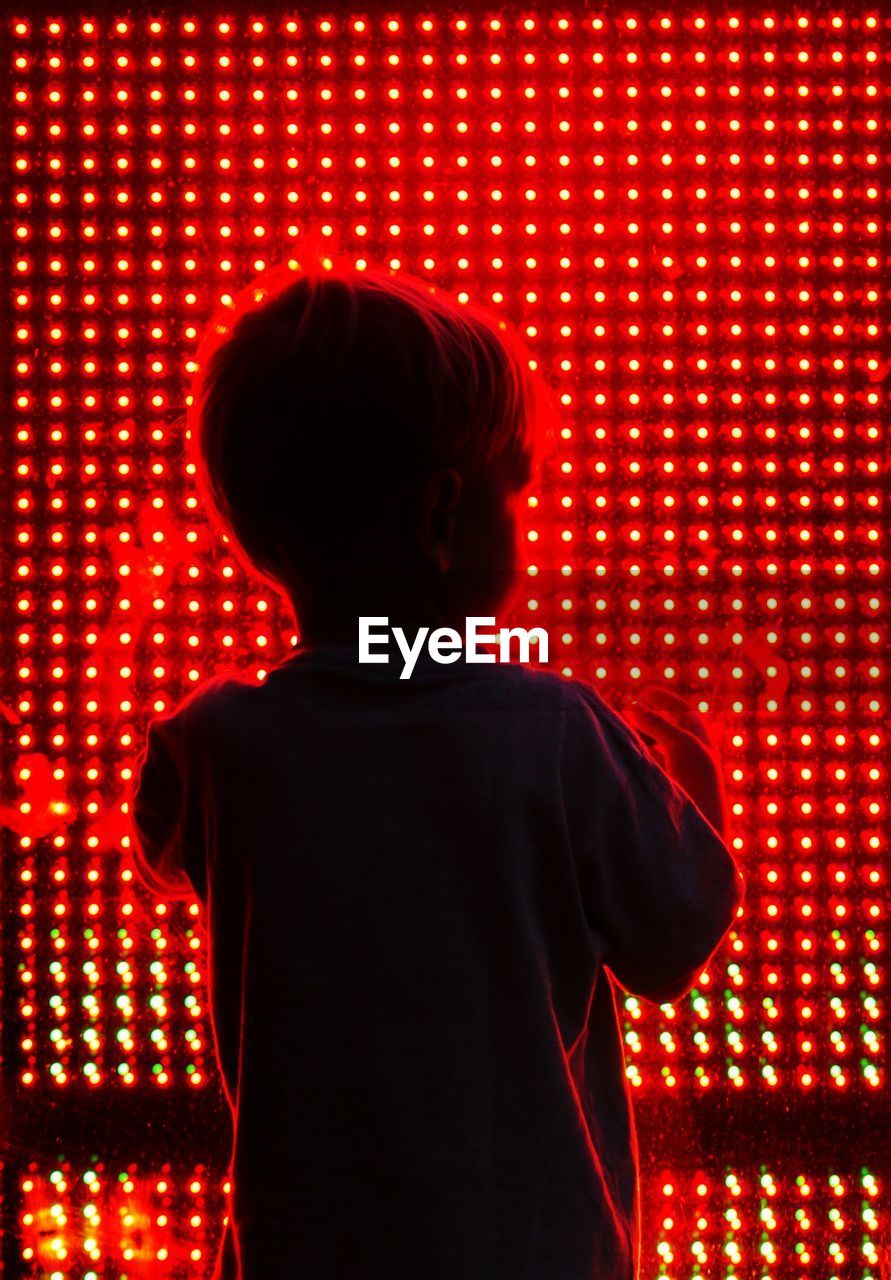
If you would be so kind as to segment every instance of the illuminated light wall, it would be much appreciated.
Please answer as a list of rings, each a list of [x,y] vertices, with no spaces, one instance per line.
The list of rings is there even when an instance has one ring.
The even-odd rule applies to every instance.
[[[646,1175],[643,1185],[647,1229],[642,1271],[651,1276],[686,1274],[713,1276],[789,1275],[785,1260],[793,1260],[799,1276],[878,1274],[881,1191],[876,1178],[866,1167],[849,1179],[835,1174],[816,1179],[803,1173],[780,1176],[763,1164],[749,1172],[728,1166],[719,1178],[699,1172],[662,1171]],[[174,1176],[167,1170],[151,1175],[132,1165],[125,1169],[107,1168],[28,1170],[21,1179],[23,1257],[29,1265],[57,1275],[89,1275],[104,1266],[110,1273],[138,1277],[157,1275],[159,1265],[176,1274],[197,1275],[217,1250],[225,1184],[209,1180],[207,1170],[200,1166]],[[688,1272],[679,1268],[692,1265],[700,1270]]]
[[[887,1101],[885,913],[888,901],[887,439],[885,394],[888,14],[879,7],[692,9],[379,8],[245,16],[211,8],[6,14],[1,20],[7,346],[4,361],[3,859],[4,1261],[9,1275],[203,1274],[218,1227],[228,1138],[210,1041],[200,911],[150,900],[132,879],[125,795],[147,722],[223,663],[261,675],[288,650],[290,627],[277,599],[251,581],[206,526],[182,452],[182,422],[197,340],[208,316],[264,267],[328,244],[334,259],[411,272],[502,315],[521,330],[561,408],[562,432],[528,512],[526,614],[552,633],[552,666],[591,679],[618,706],[643,683],[666,682],[697,702],[719,732],[726,760],[734,849],[748,876],[748,904],[729,945],[685,1002],[656,1010],[627,998],[620,1013],[647,1161],[645,1276],[878,1276]],[[658,1172],[681,1152],[690,1167]]]

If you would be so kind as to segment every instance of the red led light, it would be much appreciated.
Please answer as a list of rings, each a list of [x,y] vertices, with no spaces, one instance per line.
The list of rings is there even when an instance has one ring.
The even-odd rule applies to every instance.
[[[734,851],[748,874],[748,901],[730,941],[682,1005],[655,1009],[628,996],[621,1009],[630,1087],[652,1132],[688,1107],[821,1106],[819,1124],[831,1127],[844,1107],[852,1162],[805,1180],[743,1168],[649,1187],[650,1273],[748,1275],[794,1256],[802,1275],[874,1275],[874,1194],[859,1172],[856,1121],[887,1088],[885,918],[888,896],[888,463],[885,391],[888,17],[877,8],[611,11],[482,9],[466,6],[241,14],[231,11],[6,16],[0,28],[6,71],[10,374],[3,448],[9,531],[3,675],[4,980],[5,1078],[24,1108],[156,1105],[212,1108],[219,1091],[207,1013],[205,948],[199,906],[150,901],[132,878],[127,792],[146,725],[224,662],[263,678],[292,640],[278,600],[253,582],[205,524],[181,437],[198,341],[207,318],[271,264],[316,256],[412,272],[508,318],[523,334],[561,409],[559,438],[526,514],[526,613],[551,633],[551,668],[591,679],[615,703],[651,680],[677,687],[711,719],[725,755]],[[66,1276],[139,1263],[124,1226],[156,1250],[152,1264],[204,1266],[216,1200],[187,1228],[191,1185],[170,1175],[170,1196],[95,1173],[123,1207],[93,1258],[78,1169],[51,1182],[43,1164],[22,1182],[22,1263]],[[841,1221],[795,1217],[812,1193],[845,1204]]]

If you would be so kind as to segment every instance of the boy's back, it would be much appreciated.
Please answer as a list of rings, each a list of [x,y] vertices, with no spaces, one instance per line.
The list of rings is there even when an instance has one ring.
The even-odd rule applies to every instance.
[[[134,804],[141,871],[161,892],[188,892],[181,865],[208,907],[213,1017],[225,1083],[237,1112],[233,1212],[244,1277],[306,1276],[316,1280],[630,1280],[636,1253],[636,1182],[632,1131],[612,992],[604,962],[638,994],[667,999],[690,983],[724,933],[738,901],[738,874],[716,833],[589,687],[515,666],[439,665],[422,657],[410,681],[397,679],[401,666],[358,665],[354,645],[299,650],[260,685],[215,681],[152,730]]]

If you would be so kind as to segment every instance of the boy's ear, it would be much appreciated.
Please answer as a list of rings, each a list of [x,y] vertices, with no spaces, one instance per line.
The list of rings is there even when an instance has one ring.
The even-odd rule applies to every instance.
[[[453,468],[445,468],[435,472],[425,483],[422,498],[420,538],[422,551],[434,565],[438,573],[446,573],[451,568],[454,544],[456,516],[463,486],[462,478],[459,472]]]

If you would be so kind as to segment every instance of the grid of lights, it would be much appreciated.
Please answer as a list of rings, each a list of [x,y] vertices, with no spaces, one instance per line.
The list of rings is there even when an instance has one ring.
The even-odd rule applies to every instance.
[[[648,15],[394,10],[379,15],[194,16],[4,17],[0,34],[9,97],[4,148],[10,188],[12,383],[3,447],[15,526],[4,643],[3,734],[15,760],[0,806],[6,844],[5,987],[9,1077],[30,1097],[74,1090],[215,1090],[199,906],[147,901],[130,870],[126,793],[149,715],[163,712],[225,660],[263,677],[291,642],[279,602],[252,582],[206,528],[183,457],[180,422],[204,320],[268,265],[304,254],[310,234],[337,259],[412,272],[506,317],[522,331],[563,412],[560,438],[527,514],[528,612],[551,631],[552,667],[591,679],[614,702],[647,681],[667,682],[694,699],[719,730],[728,767],[733,846],[748,875],[749,901],[728,948],[683,1005],[653,1009],[626,998],[624,1027],[630,1085],[647,1100],[773,1093],[875,1095],[887,1084],[884,916],[887,899],[887,456],[882,388],[885,278],[881,120],[887,104],[888,19],[876,8],[726,12],[671,7]],[[664,1226],[663,1275],[674,1275],[675,1236]],[[868,1193],[849,1179],[840,1183],[846,1205]],[[32,1190],[41,1213],[53,1196]]]
[[[881,1181],[866,1168],[853,1173],[783,1174],[764,1164],[752,1173],[728,1167],[720,1176],[671,1171],[647,1175],[642,1188],[646,1211],[640,1280],[691,1280],[703,1276],[724,1280],[792,1274],[775,1268],[786,1258],[792,1259],[799,1280],[881,1280],[880,1249],[887,1213]],[[166,1278],[194,1276],[216,1255],[226,1185],[210,1177],[205,1167],[152,1173],[131,1165],[122,1170],[94,1167],[81,1170],[61,1165],[55,1168],[31,1168],[20,1178],[21,1264],[24,1275],[52,1275],[55,1280],[98,1280],[99,1274]]]

